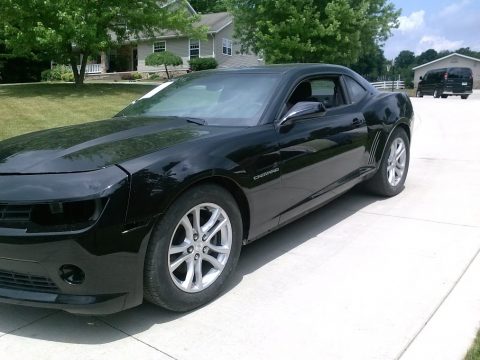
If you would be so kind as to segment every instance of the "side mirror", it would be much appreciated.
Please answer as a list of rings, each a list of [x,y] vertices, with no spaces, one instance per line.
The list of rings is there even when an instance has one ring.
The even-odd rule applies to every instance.
[[[420,81],[423,80],[423,76],[420,76],[419,79]]]
[[[298,102],[283,116],[278,125],[281,127],[282,126],[290,124],[293,119],[303,116],[318,113],[325,112],[326,110],[325,105],[320,102]]]

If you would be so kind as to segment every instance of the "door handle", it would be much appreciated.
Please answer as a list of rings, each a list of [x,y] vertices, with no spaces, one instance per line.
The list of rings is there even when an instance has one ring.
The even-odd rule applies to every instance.
[[[360,118],[354,118],[352,122],[352,125],[355,127],[359,127],[363,125],[364,123],[364,119]]]

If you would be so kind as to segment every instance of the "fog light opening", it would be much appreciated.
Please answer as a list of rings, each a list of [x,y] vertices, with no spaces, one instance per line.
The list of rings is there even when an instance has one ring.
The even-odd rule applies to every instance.
[[[71,285],[79,285],[83,283],[85,279],[85,274],[83,270],[82,270],[78,267],[74,265],[68,264],[64,264],[66,265],[62,265],[59,269],[59,275],[62,280]]]

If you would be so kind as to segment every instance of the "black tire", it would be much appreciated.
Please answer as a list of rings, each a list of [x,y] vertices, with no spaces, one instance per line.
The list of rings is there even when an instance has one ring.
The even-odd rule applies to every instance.
[[[461,99],[466,99],[464,100],[468,99],[469,95],[461,95]]]
[[[435,97],[433,98],[440,98],[441,94],[439,90],[437,89],[435,89],[434,92],[433,96]]]
[[[378,169],[375,175],[365,183],[365,188],[372,193],[382,196],[391,197],[397,195],[404,189],[404,185],[408,172],[410,156],[410,143],[407,135],[404,129],[400,128],[396,128],[391,135],[385,147],[384,153]],[[393,142],[396,138],[401,138],[405,144],[406,152],[406,156],[405,169],[402,177],[399,183],[395,186],[393,186],[389,183],[387,174],[388,160],[390,152],[390,148]]]
[[[441,98],[445,99],[448,98],[448,95],[443,95],[442,93]]]
[[[237,265],[242,245],[242,220],[240,211],[236,202],[232,195],[222,187],[212,184],[206,184],[192,188],[180,196],[168,210],[166,214],[156,226],[151,236],[146,255],[144,271],[144,296],[147,301],[172,311],[182,312],[194,309],[207,303],[219,295],[225,282]],[[232,234],[232,241],[230,253],[227,261],[218,277],[213,283],[201,291],[192,293],[181,290],[175,283],[169,271],[169,248],[175,230],[183,217],[194,207],[204,203],[212,203],[221,207],[227,214],[231,224]]]
[[[423,95],[421,91],[419,90],[417,90],[416,93],[416,97],[419,98],[423,98]]]

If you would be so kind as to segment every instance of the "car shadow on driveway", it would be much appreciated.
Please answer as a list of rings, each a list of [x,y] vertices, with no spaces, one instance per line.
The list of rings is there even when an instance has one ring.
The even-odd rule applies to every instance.
[[[62,311],[53,311],[38,309],[33,309],[10,305],[0,305],[0,345],[2,338],[2,332],[15,336],[26,337],[56,342],[78,344],[105,344],[144,332],[154,326],[168,323],[197,312],[202,312],[208,307],[214,306],[217,300],[212,303],[188,313],[176,313],[164,310],[147,303],[120,313],[107,316],[79,316],[66,313]],[[243,248],[238,266],[229,283],[219,299],[235,289],[242,281],[244,277],[254,272],[335,226],[369,205],[385,199],[367,194],[360,190],[354,189],[331,203]],[[30,313],[31,318],[26,317],[24,324],[13,321],[13,314],[17,313],[21,317],[24,312]],[[241,306],[241,299],[237,302]]]

